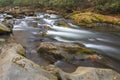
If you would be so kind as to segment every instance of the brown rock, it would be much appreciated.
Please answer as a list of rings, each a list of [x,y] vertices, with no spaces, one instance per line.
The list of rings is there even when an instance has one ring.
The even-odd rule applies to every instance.
[[[58,12],[53,10],[46,10],[47,13],[52,14],[58,14]]]

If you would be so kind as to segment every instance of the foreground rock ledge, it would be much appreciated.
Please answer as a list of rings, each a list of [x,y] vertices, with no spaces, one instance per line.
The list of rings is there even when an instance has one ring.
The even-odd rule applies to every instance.
[[[61,77],[62,80],[120,80],[120,74],[110,69],[104,69],[98,68],[84,67],[78,67],[76,71],[73,73],[66,73],[60,70],[59,73]]]
[[[38,65],[22,56],[20,55],[24,55],[25,51],[23,47],[19,44],[14,43],[6,45],[1,49],[0,58],[0,80],[118,80],[120,79],[120,74],[110,69],[90,68],[92,67],[78,67],[75,72],[71,73],[67,73],[58,68],[54,67],[54,69],[58,69],[56,70],[55,71],[60,74],[59,75],[60,78],[58,79],[54,75],[50,74],[50,72],[44,70]]]
[[[51,74],[50,74],[46,71],[40,68],[41,67],[31,61],[20,55],[21,54],[23,55],[25,52],[24,48],[19,44],[15,44],[15,43],[13,44],[6,45],[1,49],[0,58],[0,80],[57,80],[57,78]]]

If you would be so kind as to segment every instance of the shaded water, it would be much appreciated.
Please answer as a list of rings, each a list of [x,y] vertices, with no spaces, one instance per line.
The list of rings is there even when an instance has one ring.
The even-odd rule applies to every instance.
[[[40,40],[41,42],[43,40],[47,42],[56,41],[62,42],[79,43],[84,45],[87,47],[97,51],[100,54],[105,56],[103,60],[99,62],[103,62],[100,64],[105,64],[110,67],[115,69],[118,71],[120,71],[119,66],[120,68],[120,66],[119,62],[115,62],[120,60],[119,55],[120,57],[120,42],[119,44],[120,38],[120,34],[117,32],[97,32],[83,29],[79,26],[77,26],[73,24],[68,20],[66,20],[60,16],[53,14],[40,13],[36,13],[36,16],[28,17],[27,15],[25,18],[19,19],[15,19],[13,31],[13,36],[17,42],[22,44],[27,49],[26,53],[26,57],[30,58],[38,64],[45,66],[50,64],[49,60],[47,60],[41,55],[40,57],[35,50],[40,44]],[[72,70],[70,71],[74,71],[76,68],[76,66],[70,64],[63,61],[58,61],[54,63],[64,69],[69,67],[70,69],[66,71]],[[61,20],[67,22],[69,25],[69,27],[61,26],[56,25],[55,22],[59,20]],[[73,61],[74,64],[78,64],[82,62]],[[42,32],[48,35],[47,37],[43,36]],[[83,62],[87,64],[90,62]],[[46,28],[42,26],[47,26]],[[91,65],[90,63],[89,65]]]

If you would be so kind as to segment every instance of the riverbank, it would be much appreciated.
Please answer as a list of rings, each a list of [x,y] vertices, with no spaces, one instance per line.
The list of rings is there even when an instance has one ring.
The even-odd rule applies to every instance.
[[[85,28],[96,30],[103,31],[120,31],[120,18],[119,17],[115,17],[107,15],[97,14],[99,13],[87,12],[81,12],[83,13],[79,12],[75,12],[77,13],[71,13],[69,16],[69,18],[73,20],[77,25],[82,26]]]

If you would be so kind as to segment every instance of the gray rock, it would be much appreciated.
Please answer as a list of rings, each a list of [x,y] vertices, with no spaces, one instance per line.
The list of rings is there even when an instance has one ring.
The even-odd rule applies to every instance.
[[[20,54],[24,54],[25,52],[24,48],[19,44],[11,43],[13,44],[6,45],[1,49],[0,58],[0,80],[57,80],[56,77],[44,70],[39,66],[33,62],[20,55]],[[22,53],[19,53],[20,52]]]
[[[60,70],[59,71],[60,77],[61,75],[62,80],[119,80],[120,78],[120,74],[110,69],[95,68],[87,67],[78,67],[76,71],[72,73],[66,73]]]

